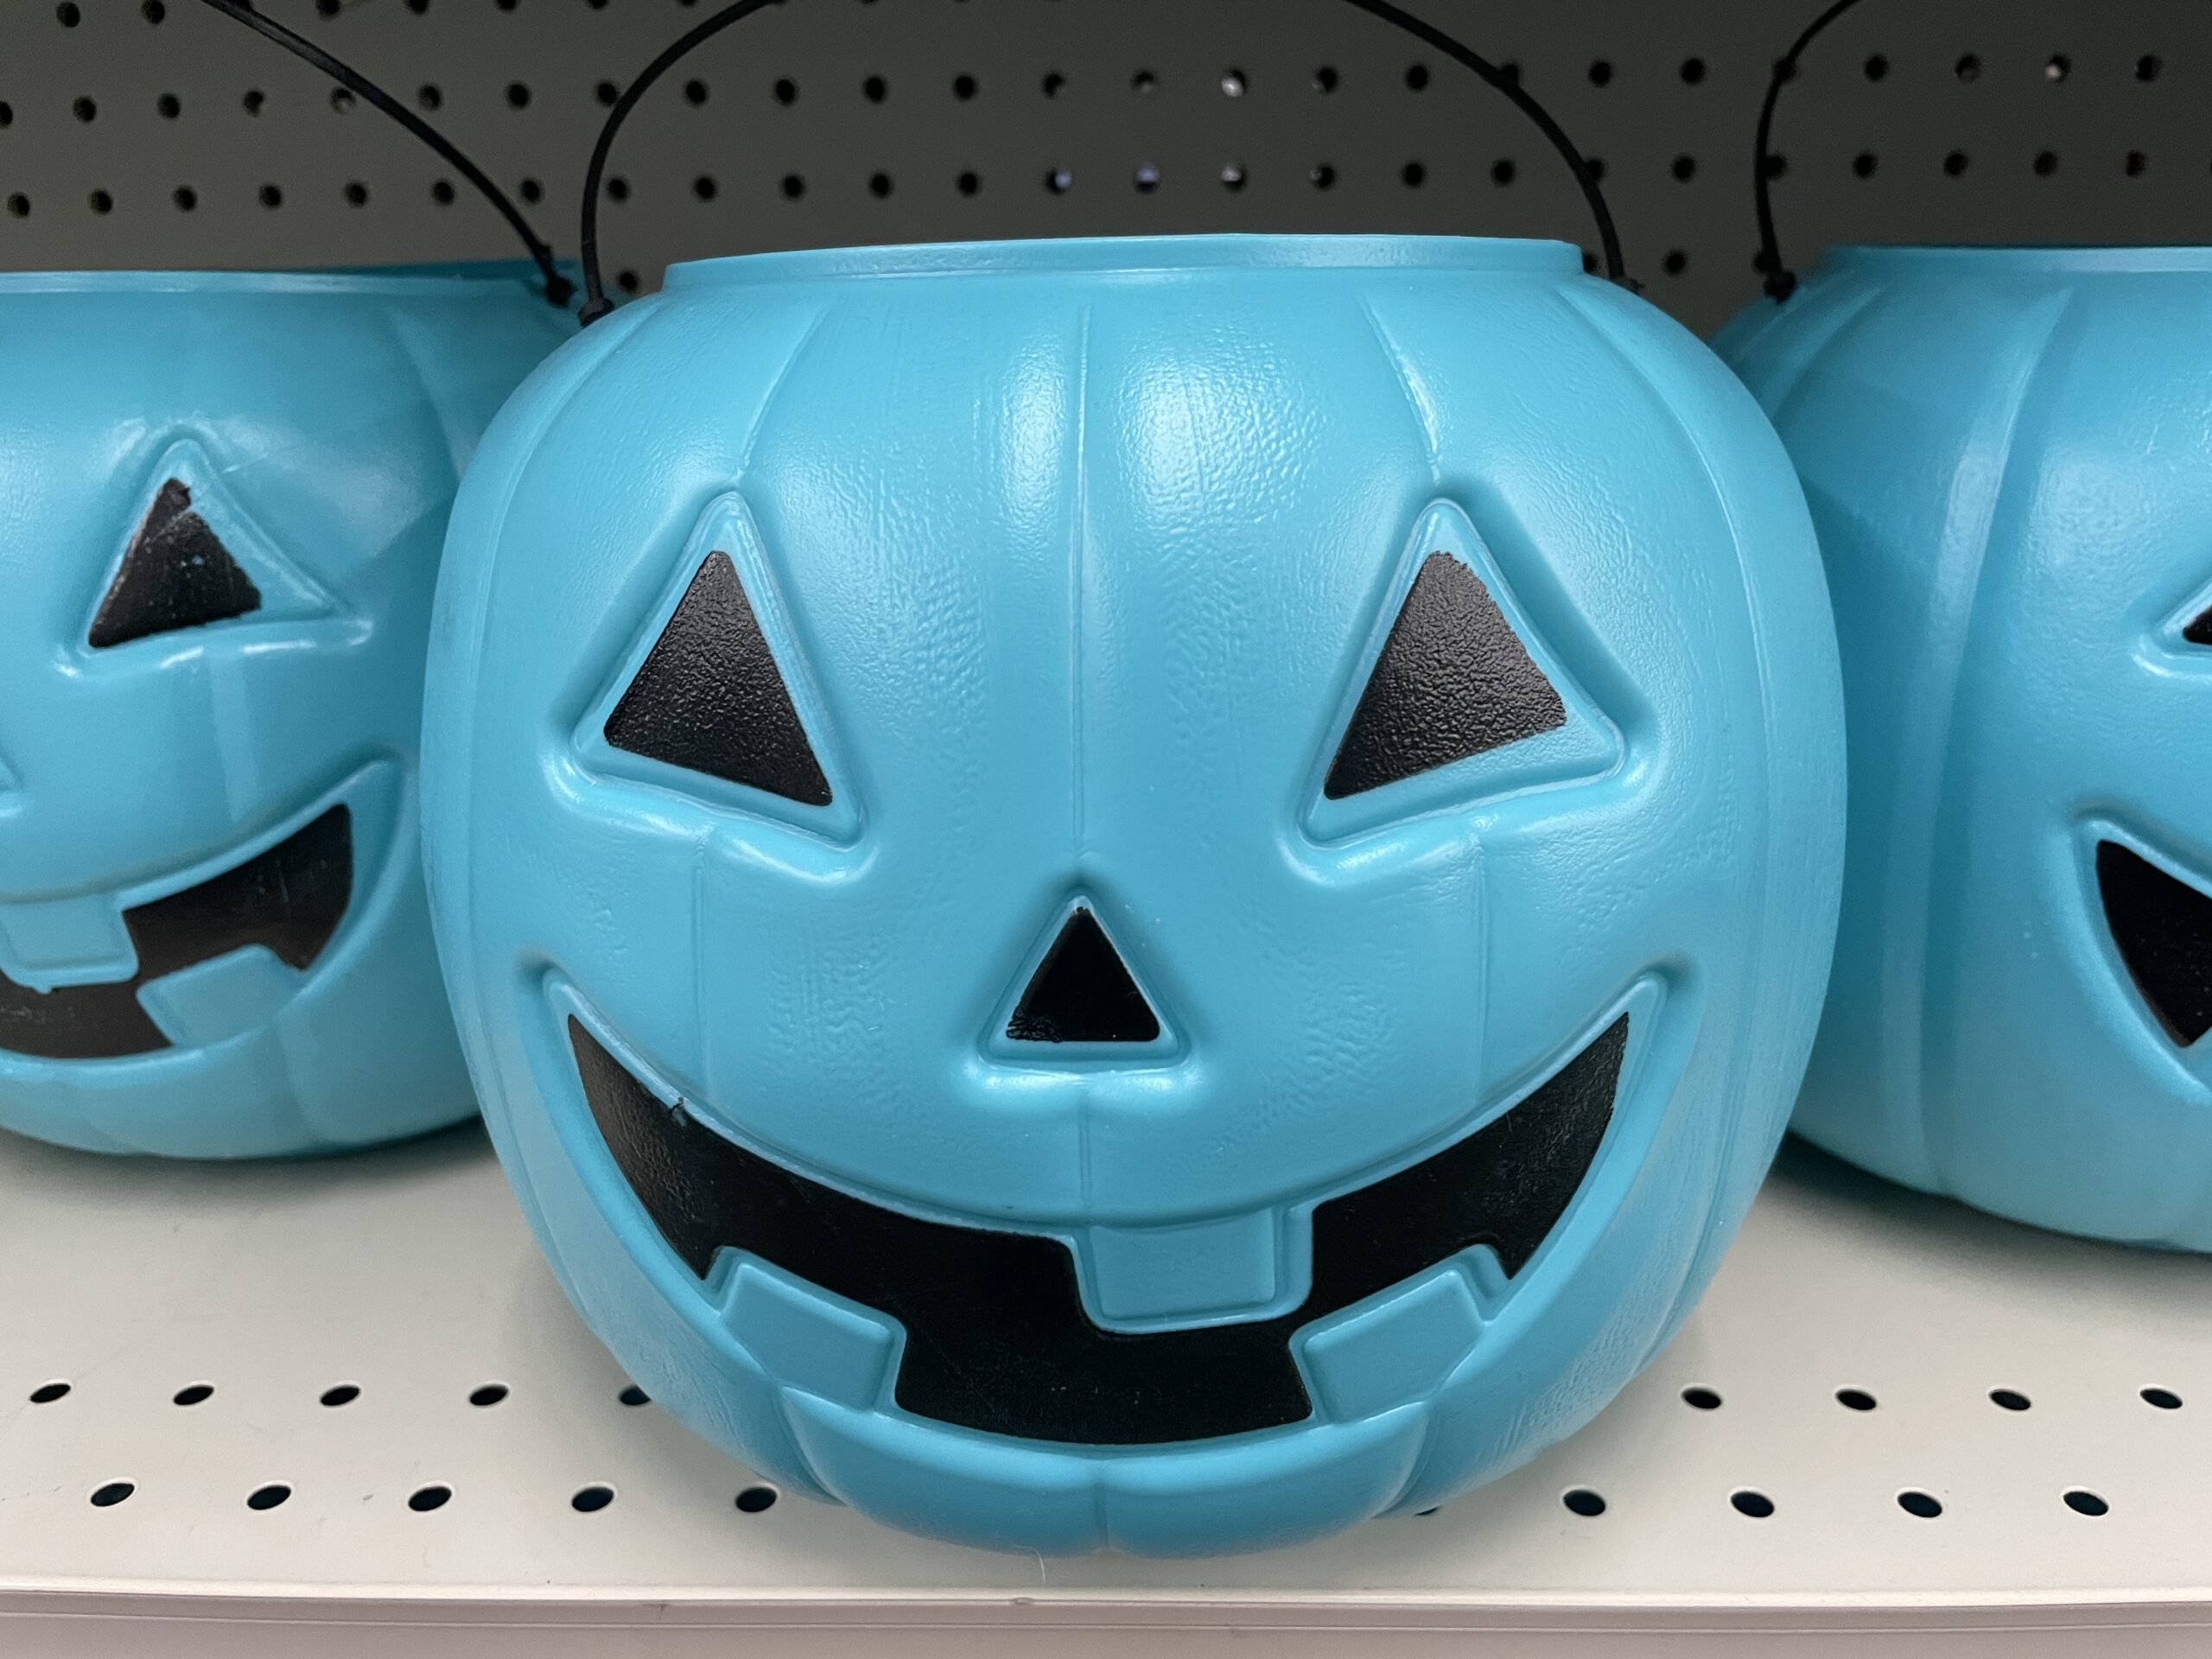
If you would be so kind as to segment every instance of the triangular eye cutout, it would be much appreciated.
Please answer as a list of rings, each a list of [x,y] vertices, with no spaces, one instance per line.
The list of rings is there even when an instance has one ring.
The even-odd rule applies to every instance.
[[[173,476],[164,481],[131,541],[88,629],[88,644],[94,648],[110,648],[140,638],[227,620],[260,609],[263,598],[257,587],[194,506],[191,489]]]
[[[2183,1048],[2193,1046],[2212,1030],[2212,896],[2183,881],[2116,842],[2102,841],[2097,847],[2096,865],[2101,897],[2114,943],[2134,983],[2172,1040]]]
[[[1161,1035],[1159,1020],[1104,931],[1089,908],[1077,907],[1070,916],[1034,971],[1007,1024],[1007,1037],[1017,1042],[1063,1044],[1152,1043]]]
[[[2186,625],[2183,629],[2183,638],[2190,643],[2212,647],[2212,607],[2208,607],[2205,611]]]
[[[728,553],[709,552],[639,671],[605,721],[604,738],[613,747],[810,805],[829,806],[833,792],[798,714],[793,700]]]
[[[1524,646],[1484,583],[1466,563],[1438,550],[1424,559],[1351,717],[1327,776],[1324,791],[1331,800],[1357,795],[1561,728],[1568,719],[1561,696]]]

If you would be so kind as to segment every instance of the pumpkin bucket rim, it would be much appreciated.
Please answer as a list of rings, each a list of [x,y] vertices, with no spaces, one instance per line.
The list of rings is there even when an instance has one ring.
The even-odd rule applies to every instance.
[[[1866,266],[1950,265],[1980,270],[2063,271],[2110,274],[2212,271],[2212,245],[2184,244],[2107,245],[2051,243],[2046,244],[1954,245],[1908,243],[1870,244],[1836,245],[1821,256],[1815,270],[1840,270]]]
[[[501,282],[536,285],[541,279],[537,267],[526,259],[436,262],[380,266],[246,269],[102,269],[0,271],[0,295],[80,293],[186,296],[203,294],[329,295],[448,294]]]

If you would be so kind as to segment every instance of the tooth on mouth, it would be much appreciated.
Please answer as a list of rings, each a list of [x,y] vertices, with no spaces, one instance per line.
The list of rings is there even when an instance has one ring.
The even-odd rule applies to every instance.
[[[586,1101],[614,1160],[665,1243],[702,1280],[722,1247],[735,1248],[898,1321],[906,1332],[893,1396],[904,1410],[949,1424],[1031,1440],[1093,1445],[1160,1444],[1206,1439],[1298,1423],[1313,1412],[1290,1344],[1297,1331],[1480,1244],[1490,1246],[1508,1278],[1516,1277],[1562,1217],[1585,1180],[1611,1121],[1630,1026],[1624,1013],[1511,1110],[1415,1166],[1319,1205],[1313,1217],[1313,1289],[1300,1307],[1268,1320],[1137,1333],[1106,1330],[1084,1313],[1072,1252],[1058,1239],[924,1220],[822,1185],[737,1145],[654,1095],[572,1015],[568,1029]]]
[[[259,944],[290,967],[302,971],[316,960],[333,937],[349,902],[353,881],[350,810],[340,804],[332,807],[280,843],[188,889],[127,909],[122,916],[136,951],[137,971],[124,982],[63,987],[41,994],[0,975],[0,1050],[60,1060],[118,1058],[162,1050],[171,1045],[137,1000],[139,987],[244,946]]]

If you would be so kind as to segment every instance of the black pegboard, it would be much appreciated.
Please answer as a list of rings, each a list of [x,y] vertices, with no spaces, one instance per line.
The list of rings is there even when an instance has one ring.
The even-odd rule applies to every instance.
[[[670,260],[766,248],[988,237],[1230,230],[1455,232],[1594,238],[1565,169],[1517,113],[1467,73],[1372,18],[1323,0],[795,0],[708,44],[642,107],[615,155],[602,223],[610,271],[650,287]],[[505,228],[411,138],[195,0],[5,0],[0,29],[0,267],[32,268],[350,264],[507,254]],[[1832,240],[2212,242],[2212,8],[2201,0],[1870,0],[1821,41],[1781,111],[1777,202],[1790,255],[1802,263]],[[1602,168],[1634,270],[1655,301],[1707,329],[1755,296],[1750,142],[1768,67],[1815,8],[1764,0],[1554,0],[1536,7],[1429,0],[1426,13],[1521,74]],[[575,248],[575,192],[610,91],[709,8],[665,0],[270,0],[264,6],[424,109],[511,189],[564,253]]]

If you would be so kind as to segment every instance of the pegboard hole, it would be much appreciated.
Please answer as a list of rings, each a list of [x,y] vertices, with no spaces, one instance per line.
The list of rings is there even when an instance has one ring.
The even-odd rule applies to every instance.
[[[544,193],[542,182],[535,177],[527,177],[519,181],[518,192],[524,202],[534,205],[543,200]]]
[[[366,205],[370,198],[370,191],[365,183],[359,181],[347,182],[343,190],[344,198],[350,206],[359,207]]]
[[[1490,173],[1495,186],[1504,187],[1511,185],[1517,175],[1516,163],[1510,158],[1500,158],[1493,163]]]
[[[510,1395],[509,1386],[500,1382],[486,1382],[472,1390],[468,1396],[468,1403],[474,1407],[483,1408],[499,1405]]]
[[[956,76],[952,85],[954,95],[959,101],[969,101],[976,97],[979,90],[979,83],[973,74],[964,73]]]
[[[1891,61],[1885,54],[1878,53],[1867,57],[1863,65],[1863,72],[1867,80],[1878,83],[1885,79],[1891,72]]]
[[[694,78],[686,81],[683,89],[683,97],[687,104],[696,107],[706,104],[710,95],[709,86],[702,79]]]
[[[1323,66],[1316,69],[1313,76],[1312,84],[1315,91],[1323,94],[1333,93],[1340,85],[1339,73],[1332,67]]]
[[[615,279],[617,287],[626,294],[634,296],[641,290],[642,283],[639,275],[633,269],[619,271]]]
[[[616,1495],[612,1488],[602,1484],[592,1484],[578,1490],[570,1499],[571,1507],[580,1513],[594,1513],[609,1507]]]
[[[14,118],[12,105],[0,99],[0,129],[3,129],[12,124]]]
[[[1232,99],[1242,98],[1247,90],[1246,78],[1241,70],[1232,68],[1224,72],[1220,78],[1219,86],[1223,96]]]
[[[1673,177],[1679,181],[1689,181],[1696,176],[1698,164],[1694,157],[1684,153],[1674,158],[1670,168]]]
[[[1587,75],[1592,86],[1602,88],[1610,85],[1615,78],[1615,68],[1611,61],[1602,59],[1592,60],[1588,68]]]
[[[1605,1514],[1608,1506],[1603,1496],[1592,1490],[1586,1488],[1573,1488],[1562,1493],[1561,1503],[1571,1513],[1587,1518],[1594,1518]]]
[[[1730,1496],[1731,1505],[1739,1513],[1750,1518],[1763,1519],[1770,1517],[1776,1513],[1776,1505],[1770,1497],[1757,1489],[1738,1489]]]
[[[196,1406],[211,1398],[215,1391],[213,1385],[203,1382],[191,1384],[179,1389],[172,1397],[174,1405],[187,1408]]]
[[[1723,1403],[1722,1395],[1709,1388],[1694,1385],[1682,1390],[1681,1397],[1686,1405],[1700,1411],[1710,1411],[1719,1409]]]
[[[956,181],[956,187],[961,195],[972,197],[979,193],[981,183],[980,175],[973,170],[961,172]]]
[[[1156,164],[1144,163],[1135,168],[1133,178],[1135,188],[1141,194],[1148,194],[1155,192],[1160,182],[1160,175]]]
[[[2009,1389],[1999,1389],[1991,1391],[1988,1397],[1995,1405],[2009,1412],[2024,1412],[2030,1409],[2032,1402],[2027,1395]]]
[[[1853,160],[1853,169],[1855,176],[1862,180],[1872,178],[1878,169],[1878,157],[1874,152],[1866,151],[1859,154]]]
[[[893,193],[894,184],[892,176],[885,172],[879,171],[872,175],[868,181],[868,188],[872,195],[878,199],[887,199]]]
[[[350,112],[355,105],[355,96],[348,88],[340,86],[332,89],[327,96],[329,105],[334,112],[343,114]]]
[[[292,1496],[292,1489],[288,1484],[279,1482],[268,1484],[256,1489],[245,1499],[248,1509],[258,1512],[270,1510],[281,1506]]]
[[[1840,1405],[1852,1411],[1864,1413],[1876,1410],[1878,1402],[1870,1392],[1854,1388],[1846,1388],[1837,1391],[1834,1397]]]
[[[1708,67],[1705,60],[1694,56],[1685,60],[1679,67],[1680,79],[1686,84],[1693,86],[1701,85],[1707,78]]]
[[[1316,189],[1326,191],[1333,188],[1338,181],[1338,170],[1334,166],[1327,163],[1318,163],[1310,170],[1309,179]]]
[[[21,193],[12,193],[6,198],[6,207],[10,216],[19,219],[27,218],[31,212],[31,204],[28,196]]]
[[[1687,270],[1688,257],[1685,250],[1675,249],[1668,251],[1662,261],[1662,270],[1669,276],[1681,276]]]
[[[1943,170],[1947,175],[1955,178],[1963,175],[1968,168],[1970,159],[1967,153],[1962,150],[1954,150],[1946,156],[1943,162]]]
[[[631,187],[626,177],[616,175],[607,180],[603,187],[606,194],[610,200],[620,203],[628,201],[631,194]]]
[[[359,1398],[361,1393],[359,1386],[350,1383],[341,1383],[327,1389],[319,1397],[320,1402],[324,1408],[335,1408],[348,1405]]]
[[[1788,156],[1774,153],[1766,157],[1764,167],[1766,175],[1770,181],[1779,181],[1787,175],[1789,167]]]
[[[2101,1517],[2109,1513],[2110,1504],[2099,1495],[2085,1489],[2074,1489],[2063,1493],[2063,1501],[2067,1506],[2076,1513],[2089,1517]]]
[[[41,1405],[56,1402],[70,1394],[72,1386],[67,1381],[50,1381],[33,1389],[28,1396],[31,1403]],[[15,203],[24,199],[12,195],[10,199],[10,212],[16,212]],[[19,217],[28,211],[27,202],[23,213],[16,213]]]
[[[635,1383],[626,1385],[617,1395],[620,1403],[626,1408],[640,1408],[651,1403],[650,1395]]]
[[[435,203],[440,206],[451,206],[456,199],[456,188],[449,180],[440,179],[434,181],[430,188],[430,194]]]
[[[805,192],[805,181],[802,175],[796,174],[784,175],[779,184],[780,194],[787,200],[795,200],[801,199]]]
[[[526,83],[516,81],[508,84],[505,90],[505,99],[509,107],[519,111],[529,107],[532,96],[531,90]]]
[[[73,100],[72,110],[76,119],[81,123],[89,124],[95,120],[98,113],[97,101],[87,96],[80,96]]]
[[[442,95],[441,88],[435,84],[427,83],[417,88],[416,98],[417,105],[425,111],[435,111],[442,106]]]
[[[610,80],[602,79],[595,84],[594,90],[594,99],[602,107],[610,107],[620,99],[620,89],[615,83]]]
[[[1043,95],[1048,99],[1057,99],[1067,85],[1066,76],[1058,73],[1049,73],[1042,78],[1040,85]]]
[[[862,83],[863,96],[871,103],[880,104],[887,100],[888,93],[887,81],[882,75],[876,74],[867,77]]]
[[[250,89],[242,95],[241,105],[245,112],[251,117],[259,117],[265,104],[265,94],[257,89]]]
[[[1424,163],[1417,161],[1406,162],[1401,170],[1402,181],[1408,188],[1420,188],[1427,182],[1427,172]]]
[[[2044,67],[2044,73],[2046,79],[2053,83],[2063,82],[2070,77],[2073,67],[2071,58],[2060,53],[2050,58]]]
[[[1404,82],[1408,90],[1417,92],[1424,91],[1430,83],[1431,75],[1429,68],[1424,64],[1417,62],[1408,67],[1405,73]]]
[[[1158,78],[1155,73],[1147,69],[1137,71],[1131,79],[1131,90],[1140,95],[1149,95],[1157,90]]]
[[[777,1490],[768,1485],[754,1485],[741,1491],[734,1498],[734,1508],[746,1514],[756,1514],[763,1512],[774,1505],[779,1497]]]
[[[89,1502],[92,1506],[105,1508],[116,1506],[127,1499],[136,1491],[135,1484],[130,1481],[118,1480],[106,1483],[95,1489],[89,1496]]]
[[[149,24],[157,25],[166,18],[166,9],[163,0],[142,0],[141,15]]]
[[[87,204],[92,213],[102,215],[111,213],[115,206],[112,195],[105,189],[95,189],[88,194]]]
[[[1233,193],[1241,192],[1249,181],[1246,170],[1240,163],[1224,164],[1220,173],[1220,180],[1224,188]]]
[[[2135,67],[2135,77],[2139,81],[2147,83],[2157,80],[2163,72],[2164,66],[2164,60],[2157,54],[2146,54],[2138,59]]]
[[[81,10],[72,0],[64,0],[56,8],[56,18],[64,28],[76,28],[81,20]]]
[[[1607,175],[1607,164],[1603,157],[1596,156],[1586,156],[1585,161],[1593,181],[1602,183]]]
[[[2159,1410],[2170,1411],[2180,1409],[2183,1403],[2181,1396],[2171,1390],[2158,1387],[2150,1387],[2139,1390],[2139,1396],[2145,1403]]]
[[[711,175],[702,175],[694,179],[692,188],[694,195],[698,200],[709,201],[715,200],[718,193],[717,181]]]
[[[419,1488],[410,1494],[407,1501],[410,1510],[419,1513],[429,1513],[442,1507],[453,1497],[452,1488],[441,1484],[434,1484]]]
[[[1962,83],[1973,83],[1980,79],[1982,70],[1982,61],[1978,55],[1971,53],[1960,56],[1954,67],[1955,76]]]
[[[1943,1512],[1942,1503],[1931,1494],[1918,1490],[1907,1490],[1897,1493],[1897,1500],[1901,1509],[1909,1514],[1921,1519],[1938,1518]]]
[[[2037,155],[2032,164],[2034,172],[2040,177],[2050,177],[2056,174],[2059,166],[2059,157],[2056,151],[2045,149]]]
[[[2128,177],[2141,177],[2147,171],[2147,154],[2140,150],[2130,150],[2125,158],[2124,169]]]
[[[176,119],[181,115],[181,102],[175,94],[163,93],[157,98],[156,104],[157,113],[165,119]]]
[[[772,96],[779,104],[787,106],[794,105],[799,93],[796,82],[788,78],[779,79],[772,86]]]
[[[193,212],[198,205],[198,196],[195,189],[188,186],[180,186],[174,191],[172,198],[175,205],[181,212]]]

